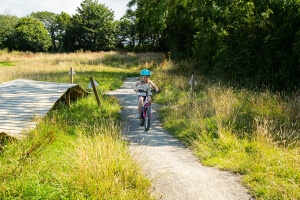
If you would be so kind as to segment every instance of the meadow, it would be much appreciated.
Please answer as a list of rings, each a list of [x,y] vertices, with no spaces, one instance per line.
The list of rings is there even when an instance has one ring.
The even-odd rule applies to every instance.
[[[9,138],[2,138],[0,144],[0,199],[139,199],[152,199],[148,192],[150,181],[141,174],[141,168],[130,155],[126,142],[121,138],[122,126],[119,121],[119,115],[120,107],[116,99],[103,94],[106,90],[112,90],[121,86],[123,79],[129,76],[137,76],[139,68],[147,64],[147,56],[139,57],[133,54],[115,56],[114,52],[55,54],[39,54],[15,52],[11,53],[1,52],[0,57],[0,83],[15,79],[26,79],[57,82],[70,83],[69,71],[71,66],[75,71],[74,82],[90,92],[92,90],[87,87],[91,76],[100,84],[97,88],[102,106],[98,107],[94,94],[72,103],[70,109],[64,106],[51,110],[45,118],[41,119],[37,127],[28,133],[28,137],[20,141]]]
[[[206,77],[200,74],[195,69],[198,63],[188,62],[178,62],[166,61],[156,70],[154,78],[156,83],[161,87],[162,91],[154,100],[163,105],[160,111],[161,119],[164,127],[190,147],[204,165],[213,166],[223,170],[227,170],[242,176],[242,182],[256,199],[300,199],[300,98],[300,93],[296,92],[288,94],[271,92],[268,88],[243,88],[237,85]],[[193,98],[191,98],[190,82],[193,71],[196,82]]]
[[[37,128],[29,133],[29,137],[21,141],[2,138],[0,158],[0,199],[152,199],[148,192],[150,181],[142,175],[141,168],[129,154],[126,142],[121,137],[122,126],[119,120],[120,107],[116,99],[105,95],[105,91],[120,87],[124,78],[138,75],[141,68],[149,68],[153,73],[152,78],[162,91],[154,96],[155,102],[160,104],[160,116],[163,126],[192,149],[202,164],[217,167],[222,170],[227,170],[242,176],[242,182],[256,199],[300,199],[300,92],[286,94],[273,92],[266,88],[262,89],[244,88],[199,74],[195,69],[197,64],[191,61],[175,62],[167,58],[163,59],[162,54],[156,53],[137,54],[131,53],[101,52],[97,53],[87,52],[64,54],[38,54],[14,52],[10,53],[2,52],[0,56],[0,83],[19,78],[47,81],[64,82],[68,83],[70,79],[68,73],[71,66],[75,71],[74,81],[86,89],[91,75],[99,83],[98,90],[102,105],[99,109],[93,95],[72,103],[70,108],[64,107],[52,110],[39,124]],[[191,98],[189,81],[194,70],[196,82],[194,97]]]

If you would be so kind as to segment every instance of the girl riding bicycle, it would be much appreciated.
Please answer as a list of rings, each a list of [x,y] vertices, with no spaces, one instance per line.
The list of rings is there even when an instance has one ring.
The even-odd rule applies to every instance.
[[[140,73],[141,78],[140,81],[137,81],[134,86],[134,91],[137,92],[138,96],[138,107],[137,111],[136,118],[140,118],[141,109],[144,99],[145,95],[146,97],[146,92],[148,92],[148,98],[148,102],[151,106],[151,88],[154,87],[157,93],[159,91],[158,87],[148,78],[151,76],[151,72],[147,69],[143,69]]]

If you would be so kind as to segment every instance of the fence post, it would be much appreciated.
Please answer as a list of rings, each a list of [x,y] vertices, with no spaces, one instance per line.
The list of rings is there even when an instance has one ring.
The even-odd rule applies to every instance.
[[[192,75],[191,82],[191,99],[193,99],[194,95],[194,90],[195,82],[194,75]]]
[[[102,106],[101,105],[100,101],[96,88],[94,81],[92,77],[90,77],[91,84],[95,95],[96,96],[97,104],[98,102],[98,107]]]
[[[72,67],[70,67],[70,73],[69,71],[70,77],[70,81],[73,85],[73,75],[76,73],[74,72]]]
[[[71,88],[69,88],[66,93],[66,103],[67,107],[70,107],[71,102],[70,97],[71,92]]]

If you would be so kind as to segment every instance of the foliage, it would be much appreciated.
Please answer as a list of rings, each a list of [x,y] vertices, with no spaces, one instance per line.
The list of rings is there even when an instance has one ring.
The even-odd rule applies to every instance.
[[[129,7],[136,6],[136,28],[138,36],[137,46],[145,50],[150,50],[171,51],[172,58],[177,59],[184,59],[191,56],[197,60],[198,64],[194,69],[202,73],[223,79],[227,81],[238,82],[244,86],[252,85],[256,87],[268,86],[276,90],[287,90],[291,91],[300,87],[298,79],[300,75],[299,62],[299,52],[300,2],[297,0],[281,0],[277,1],[269,0],[265,1],[251,0],[239,0],[231,1],[207,0],[193,1],[189,0],[181,1],[176,0],[172,1],[166,0],[160,1],[130,0]]]
[[[113,21],[113,12],[103,4],[99,4],[97,0],[84,0],[78,8],[77,13],[72,17],[63,12],[59,15],[44,11],[31,14],[43,22],[52,40],[52,47],[48,50],[63,51],[91,51],[110,50],[151,51],[169,52],[173,60],[195,59],[198,64],[192,69],[201,73],[220,80],[238,83],[241,87],[256,88],[268,87],[274,91],[285,91],[290,92],[299,89],[300,85],[298,78],[300,74],[300,4],[299,0],[268,0],[264,1],[254,0],[234,0],[230,1],[210,0],[200,0],[196,1],[188,0],[129,0],[127,13],[118,21]],[[8,48],[9,52],[14,49],[24,51],[24,40],[14,40],[16,20],[15,16],[0,15],[0,49]],[[26,46],[25,50],[38,51],[44,51],[48,48],[29,49]]]
[[[47,51],[51,44],[51,39],[46,29],[45,29],[43,24],[38,20],[31,17],[24,17],[19,19],[16,25],[15,30],[14,36],[16,48],[23,51],[33,51],[31,52]]]
[[[56,14],[51,12],[45,11],[40,11],[42,12],[31,13],[31,15],[29,16],[39,19],[44,25],[44,26],[48,31],[50,35],[52,42],[52,46],[53,50],[57,50],[56,45],[56,41],[55,43],[56,37],[56,18]]]
[[[62,14],[57,14],[50,12],[45,11],[41,11],[41,12],[30,13],[32,14],[30,16],[38,19],[42,22],[49,33],[52,41],[52,50],[57,51],[62,49],[62,44],[63,46],[62,39],[65,32],[66,28],[70,21],[70,17],[67,13],[63,12],[60,13]]]
[[[75,14],[71,19],[69,26],[67,27],[66,34],[64,40],[64,44],[66,44],[66,49],[72,51],[80,49],[95,51],[105,50],[109,50],[114,48],[114,41],[115,23],[113,18],[114,16],[113,12],[109,9],[103,4],[98,4],[98,0],[84,0],[80,5],[82,6],[77,9],[78,13],[79,14]]]
[[[295,86],[299,88],[299,82],[297,77],[300,75],[298,54],[295,48],[297,35],[299,31],[300,17],[300,1],[269,1],[214,1],[213,3],[206,1],[199,11],[199,16],[202,16],[200,28],[195,36],[195,41],[194,50],[196,58],[202,63],[200,70],[206,73],[221,76],[227,80],[242,82],[245,85],[251,83],[258,86],[265,85],[282,90],[293,90]]]
[[[125,48],[125,47],[130,50],[134,50],[136,44],[138,40],[138,35],[136,29],[136,21],[135,12],[129,9],[126,13],[120,20],[117,25],[116,40],[116,47],[119,48]]]
[[[6,15],[0,15],[0,49],[4,49],[6,48],[10,50],[14,49],[13,48],[13,42],[14,28],[16,24],[18,19],[16,16]]]

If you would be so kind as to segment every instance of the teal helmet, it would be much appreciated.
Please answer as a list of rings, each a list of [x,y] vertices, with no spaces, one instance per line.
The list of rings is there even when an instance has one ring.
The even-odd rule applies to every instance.
[[[151,76],[151,72],[147,69],[142,69],[144,70],[141,70],[140,76]]]

